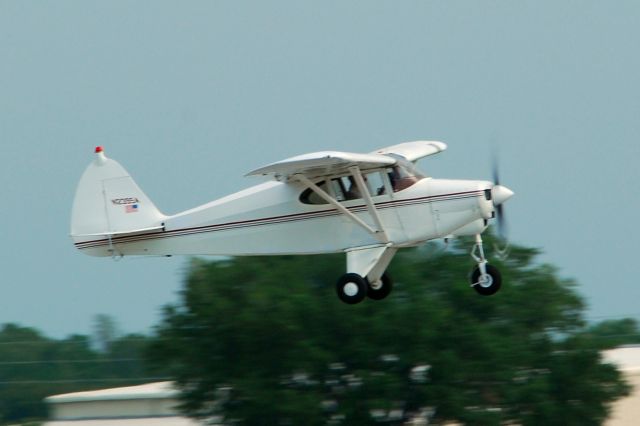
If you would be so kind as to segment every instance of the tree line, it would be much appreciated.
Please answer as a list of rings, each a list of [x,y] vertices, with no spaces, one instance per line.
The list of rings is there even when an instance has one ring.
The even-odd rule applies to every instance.
[[[13,424],[26,421],[47,419],[47,408],[43,398],[57,394],[145,383],[152,377],[145,366],[144,353],[150,342],[150,336],[139,334],[131,334],[121,335],[116,333],[114,320],[107,316],[101,315],[96,317],[94,335],[72,335],[63,339],[51,339],[36,329],[11,323],[0,326],[0,424]]]

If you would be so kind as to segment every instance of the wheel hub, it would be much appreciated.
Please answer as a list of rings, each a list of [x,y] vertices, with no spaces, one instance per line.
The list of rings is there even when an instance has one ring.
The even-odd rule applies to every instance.
[[[489,274],[481,274],[479,278],[478,283],[480,286],[485,288],[490,287],[493,283],[493,277]]]
[[[350,297],[352,297],[358,294],[359,290],[358,285],[352,282],[349,282],[344,285],[343,290],[344,294]]]

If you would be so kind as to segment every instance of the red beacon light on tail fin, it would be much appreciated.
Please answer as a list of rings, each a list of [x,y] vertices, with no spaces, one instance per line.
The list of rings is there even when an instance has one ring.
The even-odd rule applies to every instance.
[[[95,150],[96,160],[96,164],[101,165],[105,164],[107,162],[107,158],[104,152],[104,148],[101,146],[96,146]]]

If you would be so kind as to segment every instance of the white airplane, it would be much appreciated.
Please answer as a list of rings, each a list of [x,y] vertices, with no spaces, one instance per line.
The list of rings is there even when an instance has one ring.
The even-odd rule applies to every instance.
[[[416,246],[430,240],[457,236],[476,235],[475,244],[471,253],[477,264],[471,276],[471,285],[482,295],[493,295],[501,286],[501,273],[485,259],[481,235],[491,219],[501,212],[501,204],[514,195],[512,191],[496,182],[473,180],[446,180],[427,177],[415,168],[418,159],[446,150],[446,144],[435,141],[417,141],[402,143],[367,154],[327,151],[297,156],[256,169],[246,176],[269,176],[269,181],[189,210],[170,216],[161,213],[118,162],[106,157],[102,146],[95,149],[96,157],[83,174],[76,191],[71,217],[71,235],[76,247],[87,255],[118,257],[132,255],[288,255],[346,252],[346,272],[337,282],[337,294],[344,303],[355,304],[367,297],[376,300],[384,299],[392,290],[392,282],[385,270],[399,248]]]

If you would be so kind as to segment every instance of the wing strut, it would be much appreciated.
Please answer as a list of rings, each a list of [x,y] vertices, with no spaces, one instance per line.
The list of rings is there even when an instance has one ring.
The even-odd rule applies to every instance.
[[[360,169],[356,166],[354,166],[349,168],[354,177],[357,186],[367,206],[369,212],[374,222],[378,229],[375,231],[381,233],[383,238],[380,240],[386,243],[390,241],[385,231],[380,218],[374,204],[369,190],[363,178]]]
[[[363,228],[379,240],[384,243],[388,242],[386,235],[383,231],[374,229],[338,202],[338,201],[315,184],[305,176],[301,174],[296,174],[294,177],[316,193],[326,201],[332,205],[347,217]],[[362,189],[360,189],[361,193]],[[368,192],[366,192],[367,196]]]

